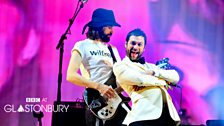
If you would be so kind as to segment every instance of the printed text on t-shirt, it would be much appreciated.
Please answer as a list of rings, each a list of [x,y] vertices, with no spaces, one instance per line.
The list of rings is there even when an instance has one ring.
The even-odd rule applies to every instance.
[[[99,50],[95,51],[90,51],[91,55],[99,55],[104,56],[111,57],[111,54],[109,53],[107,53],[102,50]]]

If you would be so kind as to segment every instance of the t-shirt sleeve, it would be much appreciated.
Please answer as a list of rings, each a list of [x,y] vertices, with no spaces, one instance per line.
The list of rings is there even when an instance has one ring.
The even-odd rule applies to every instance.
[[[80,42],[75,43],[74,48],[73,46],[72,52],[75,51],[77,51],[80,55],[82,58],[83,59],[85,55],[84,50],[85,49],[83,43],[79,41]]]

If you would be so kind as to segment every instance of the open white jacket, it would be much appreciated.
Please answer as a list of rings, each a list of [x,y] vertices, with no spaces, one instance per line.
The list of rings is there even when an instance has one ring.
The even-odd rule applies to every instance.
[[[129,111],[123,123],[124,124],[128,125],[133,122],[138,121],[158,119],[161,115],[162,113],[163,103],[167,103],[169,110],[170,115],[173,120],[177,122],[177,125],[180,121],[180,118],[172,102],[172,100],[166,89],[165,90],[164,85],[166,85],[166,80],[172,83],[177,83],[179,79],[179,77],[178,73],[174,70],[163,70],[157,67],[156,65],[148,63],[143,64],[133,62],[127,57],[126,57],[120,62],[118,62],[114,64],[113,70],[118,82],[131,98],[132,102],[132,108],[130,112]],[[138,91],[134,91],[133,89],[133,85],[144,86],[146,87]],[[152,70],[156,72],[156,77],[148,74],[147,72],[148,70]]]

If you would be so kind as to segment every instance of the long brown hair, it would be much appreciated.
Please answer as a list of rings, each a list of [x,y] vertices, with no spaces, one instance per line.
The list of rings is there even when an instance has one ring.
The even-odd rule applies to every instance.
[[[103,32],[103,27],[89,27],[87,33],[86,32],[86,37],[92,40],[95,40],[100,39],[100,36]]]

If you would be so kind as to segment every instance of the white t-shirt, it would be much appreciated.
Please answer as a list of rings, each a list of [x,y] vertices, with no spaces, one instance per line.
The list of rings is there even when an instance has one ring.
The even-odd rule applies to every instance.
[[[108,46],[107,43],[100,42],[96,42],[92,40],[88,39],[85,39],[85,40],[77,42],[74,47],[73,50],[77,50],[80,54],[82,58],[82,63],[80,67],[81,72],[83,77],[84,77],[98,83],[104,84],[111,75],[112,74],[112,70],[113,60],[111,56],[111,54],[107,46]],[[121,60],[119,54],[117,50],[114,46],[112,46],[113,52],[115,56],[117,61],[119,61]]]

